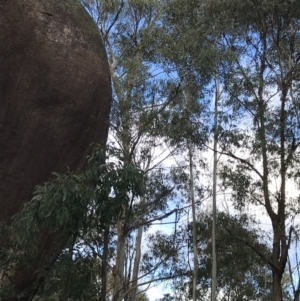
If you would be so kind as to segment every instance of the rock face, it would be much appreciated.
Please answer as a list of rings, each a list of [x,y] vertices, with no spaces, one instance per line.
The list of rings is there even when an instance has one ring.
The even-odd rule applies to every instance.
[[[109,112],[111,100],[111,89],[109,71],[105,50],[96,26],[77,0],[0,0],[0,222],[9,225],[13,215],[22,210],[24,203],[30,200],[35,186],[48,180],[52,171],[61,172],[83,168],[90,144],[94,142],[106,143],[109,124]],[[26,274],[27,284],[15,285],[23,292],[29,282],[36,281],[31,273]],[[21,273],[19,277],[21,282],[25,276]],[[30,300],[27,295],[21,300]]]

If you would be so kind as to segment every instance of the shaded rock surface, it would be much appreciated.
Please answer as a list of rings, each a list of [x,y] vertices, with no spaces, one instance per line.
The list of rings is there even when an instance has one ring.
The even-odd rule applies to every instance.
[[[29,0],[5,1],[1,0],[0,7],[0,198],[1,202],[0,219],[8,223],[12,215],[20,211],[24,202],[30,199],[35,185],[40,184],[47,180],[53,171],[64,172],[69,168],[72,170],[83,167],[90,143],[95,142],[106,142],[108,127],[108,119],[111,97],[109,71],[102,42],[95,25],[76,0],[59,1],[53,0]]]
[[[96,25],[77,0],[0,0],[0,222],[9,225],[13,215],[22,210],[24,203],[30,200],[35,186],[48,180],[52,172],[64,172],[83,168],[92,142],[106,143],[109,124],[109,112],[111,100],[111,89],[109,71],[105,50]],[[21,270],[16,280],[16,285],[21,291],[36,280],[32,269],[23,274]],[[54,238],[46,238],[41,244],[45,258],[57,252],[47,241]],[[23,300],[30,300],[25,296]]]

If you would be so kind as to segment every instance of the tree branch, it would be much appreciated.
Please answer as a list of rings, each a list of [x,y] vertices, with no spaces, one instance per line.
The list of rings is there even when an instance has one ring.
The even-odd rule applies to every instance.
[[[161,216],[152,219],[147,221],[139,222],[139,219],[138,219],[133,222],[127,227],[125,231],[128,232],[135,228],[139,227],[140,226],[148,225],[153,222],[156,221],[164,219],[176,212],[179,209],[175,209]]]
[[[263,175],[255,168],[253,164],[252,164],[248,161],[242,158],[238,157],[232,153],[230,152],[226,152],[222,151],[218,153],[223,154],[230,157],[235,159],[246,165],[253,171],[263,180]]]

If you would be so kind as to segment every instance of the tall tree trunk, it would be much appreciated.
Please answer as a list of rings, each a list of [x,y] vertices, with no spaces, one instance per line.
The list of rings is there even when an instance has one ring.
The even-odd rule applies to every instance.
[[[189,194],[191,202],[192,208],[192,225],[193,247],[193,284],[192,289],[193,297],[193,301],[197,300],[197,289],[198,267],[198,263],[197,240],[197,232],[196,209],[194,191],[194,185],[193,162],[193,149],[191,137],[189,137],[187,141],[189,160],[189,172],[190,176],[189,189]],[[190,101],[189,102],[190,96],[188,89],[184,92],[185,102],[186,108],[189,109]]]
[[[288,90],[283,81],[282,84],[281,108],[280,119],[280,174],[281,180],[280,195],[278,199],[277,218],[272,221],[274,234],[273,239],[273,261],[277,263],[277,269],[272,268],[273,276],[273,301],[282,301],[282,287],[281,282],[284,271],[286,265],[288,254],[288,248],[286,234],[286,224],[285,222],[286,218],[285,214],[286,190],[286,170],[285,147],[285,142],[286,114],[285,107],[287,92]]]
[[[193,264],[193,295],[193,301],[197,300],[196,292],[197,294],[197,289],[198,267],[198,262],[197,241],[197,227],[195,202],[194,191],[194,185],[193,164],[193,157],[192,144],[191,139],[189,139],[188,144],[189,158],[190,180],[190,188],[189,186],[190,197],[192,205],[192,209],[193,235],[193,257],[194,255]]]
[[[106,225],[104,230],[103,245],[102,265],[101,268],[101,282],[102,288],[100,296],[100,301],[106,301],[107,283],[107,262],[108,254],[109,236],[109,225]]]
[[[214,120],[214,136],[213,149],[214,153],[213,168],[213,203],[212,220],[213,218],[212,227],[212,276],[211,299],[212,301],[216,301],[216,297],[217,293],[216,294],[217,284],[217,269],[216,246],[216,193],[217,171],[217,142],[218,136],[217,138],[218,133],[217,126],[218,126],[217,122],[218,114],[218,101],[220,96],[219,85],[219,79],[217,74],[215,77],[216,92],[215,90],[215,97]]]
[[[139,226],[138,229],[138,233],[136,239],[136,247],[135,245],[136,251],[134,263],[134,266],[132,276],[132,282],[131,287],[133,288],[130,295],[130,301],[134,301],[136,300],[137,288],[137,282],[139,269],[141,256],[141,246],[143,230],[143,226]],[[141,197],[141,203],[142,201],[143,197],[142,199]]]
[[[136,246],[135,244],[136,251],[134,263],[134,266],[132,274],[132,280],[131,287],[133,288],[131,293],[130,294],[130,300],[128,301],[135,301],[138,289],[137,290],[138,278],[138,274],[140,265],[141,255],[141,247],[143,230],[143,226],[142,225],[138,227],[138,231],[136,239]],[[140,203],[141,205],[145,204],[145,194],[144,186],[145,182],[143,182],[142,192],[143,190],[143,192],[140,198]],[[144,170],[148,170],[150,166],[151,160],[151,156],[149,156],[144,168]],[[140,222],[142,222],[142,218],[141,217]]]
[[[116,261],[115,265],[113,269],[114,287],[113,292],[113,301],[118,301],[122,300],[122,296],[125,290],[125,285],[124,272],[126,256],[126,248],[125,244],[126,240],[126,235],[125,231],[126,223],[126,211],[125,204],[122,205],[122,211],[119,216],[117,223],[117,244]],[[130,99],[123,100],[122,96],[118,96],[120,101],[122,109],[120,109],[122,114],[121,118],[122,120],[122,130],[117,133],[121,142],[121,146],[123,159],[123,164],[126,165],[131,163],[131,156],[130,145],[131,141],[130,128],[130,118],[129,111]]]
[[[126,236],[124,232],[125,214],[125,207],[122,214],[119,219],[117,223],[117,237],[118,235],[117,243],[117,247],[116,262],[114,267],[113,268],[114,287],[113,292],[113,301],[117,301],[121,300],[121,297],[124,292],[124,276],[125,254],[125,242]]]
[[[272,273],[273,279],[273,301],[282,301],[282,284],[281,286],[282,273],[276,269],[273,269]]]

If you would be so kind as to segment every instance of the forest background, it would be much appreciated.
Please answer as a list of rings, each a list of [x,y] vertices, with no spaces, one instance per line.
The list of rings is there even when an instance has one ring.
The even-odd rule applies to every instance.
[[[291,0],[246,0],[81,0],[83,5],[97,23],[107,51],[113,87],[113,99],[109,142],[105,154],[96,146],[88,159],[89,169],[82,173],[58,175],[51,181],[37,188],[33,200],[15,220],[15,225],[20,231],[20,244],[28,241],[29,229],[39,220],[61,228],[72,227],[72,236],[34,300],[83,300],[142,301],[154,298],[146,293],[162,283],[166,292],[160,301],[191,300],[299,300],[300,287],[299,250],[299,151],[300,139],[299,92],[300,68],[300,2]],[[71,212],[79,212],[76,227],[70,220]],[[169,228],[168,232],[154,230],[157,225]],[[55,200],[42,207],[50,197]],[[106,164],[98,164],[105,156]]]

